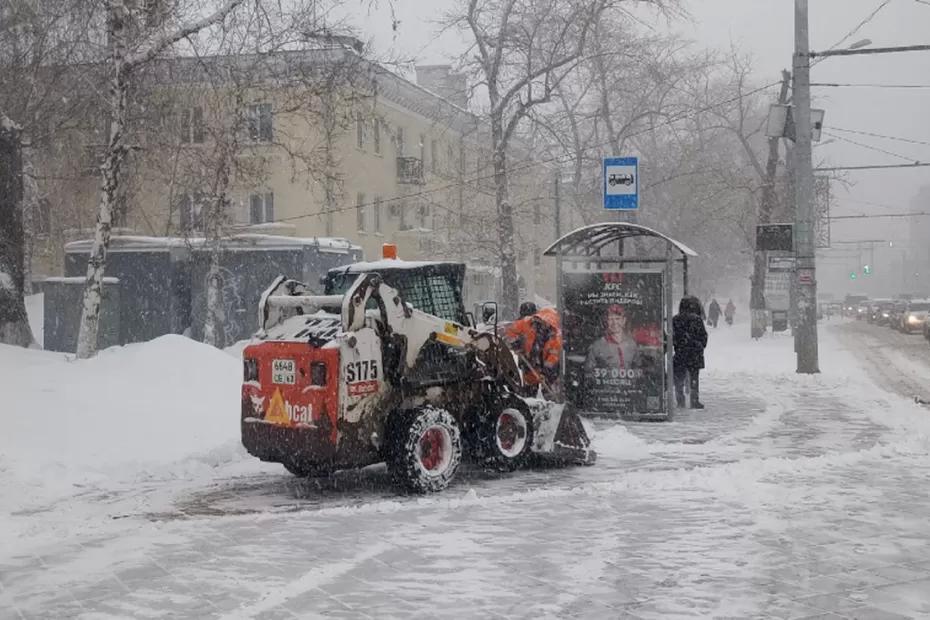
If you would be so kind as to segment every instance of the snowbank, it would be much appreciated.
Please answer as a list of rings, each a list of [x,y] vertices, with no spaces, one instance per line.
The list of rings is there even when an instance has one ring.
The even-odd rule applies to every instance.
[[[212,465],[245,455],[238,446],[240,362],[226,353],[177,335],[168,335],[150,342],[107,349],[91,360],[75,361],[62,354],[0,345],[0,375],[4,376],[3,406],[0,410],[0,507],[19,509],[73,494],[97,483],[135,480],[154,475],[171,475],[167,466],[191,467],[190,459],[196,455],[198,463]]]
[[[31,295],[25,297],[25,305],[30,326],[35,340],[40,348],[44,348],[44,294],[40,293]]]

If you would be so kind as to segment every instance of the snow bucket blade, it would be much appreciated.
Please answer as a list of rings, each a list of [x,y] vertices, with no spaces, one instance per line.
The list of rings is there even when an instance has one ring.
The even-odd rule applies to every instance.
[[[564,405],[540,399],[525,399],[533,412],[535,424],[535,434],[533,450],[536,455],[545,459],[567,464],[592,465],[596,462],[596,453],[591,447],[591,441],[577,413]]]

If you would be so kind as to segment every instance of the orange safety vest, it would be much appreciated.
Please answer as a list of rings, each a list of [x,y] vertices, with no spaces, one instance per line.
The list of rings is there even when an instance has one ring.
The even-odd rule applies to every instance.
[[[540,372],[551,381],[556,379],[562,347],[562,339],[558,311],[554,308],[544,308],[534,314],[520,319],[511,324],[505,331],[505,337],[510,344],[520,352],[531,367],[525,378],[526,382],[533,385],[541,383]]]

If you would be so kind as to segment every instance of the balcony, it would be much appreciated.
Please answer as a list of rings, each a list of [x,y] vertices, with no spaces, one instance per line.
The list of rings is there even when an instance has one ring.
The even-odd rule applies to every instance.
[[[397,180],[399,184],[407,184],[420,185],[424,184],[423,165],[422,159],[410,157],[397,157]]]

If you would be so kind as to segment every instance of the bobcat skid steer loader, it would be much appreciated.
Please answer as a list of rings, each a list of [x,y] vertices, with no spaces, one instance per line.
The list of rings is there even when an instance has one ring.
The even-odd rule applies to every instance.
[[[338,269],[343,294],[313,295],[305,284],[280,276],[263,295],[260,304],[260,331],[244,352],[241,423],[242,443],[251,454],[265,461],[279,462],[297,476],[320,475],[385,461],[395,483],[412,492],[440,492],[452,481],[464,456],[497,470],[512,470],[539,458],[567,464],[593,464],[596,457],[579,417],[546,400],[519,397],[523,379],[513,355],[494,333],[480,333],[469,326],[461,299],[461,278],[436,279],[463,266],[450,263],[407,263],[397,260]],[[401,291],[439,291],[451,285],[452,315],[464,317],[462,323],[421,311],[406,301]],[[390,274],[397,288],[388,285],[381,273]],[[331,278],[327,290],[336,290]]]

